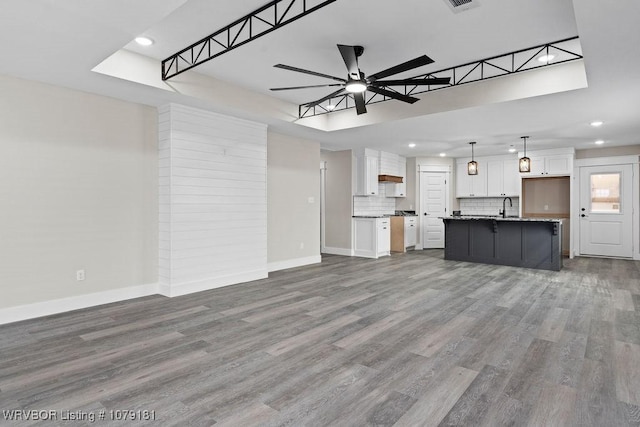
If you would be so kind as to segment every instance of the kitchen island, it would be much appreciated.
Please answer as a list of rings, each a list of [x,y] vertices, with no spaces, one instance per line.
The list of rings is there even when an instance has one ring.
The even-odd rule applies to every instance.
[[[550,270],[559,271],[562,267],[561,229],[562,225],[562,219],[465,216],[442,218],[445,224],[445,259]]]

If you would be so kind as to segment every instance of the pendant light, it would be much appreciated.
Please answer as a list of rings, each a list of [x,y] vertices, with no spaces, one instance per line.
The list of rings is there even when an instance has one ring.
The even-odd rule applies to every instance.
[[[519,172],[522,173],[527,173],[531,172],[531,159],[526,156],[526,142],[528,137],[529,139],[529,136],[524,136],[520,137],[524,140],[524,156],[519,159]]]
[[[478,173],[478,165],[476,161],[474,159],[474,146],[477,142],[469,142],[472,148],[472,159],[467,165],[467,169],[468,175],[477,175]]]

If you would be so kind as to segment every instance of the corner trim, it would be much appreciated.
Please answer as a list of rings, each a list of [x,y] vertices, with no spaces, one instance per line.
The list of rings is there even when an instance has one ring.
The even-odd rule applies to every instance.
[[[102,305],[151,295],[158,294],[159,286],[156,282],[152,284],[140,285],[87,294],[22,305],[4,308],[0,309],[0,324],[4,324],[46,316]]]
[[[268,272],[278,271],[286,269],[299,267],[307,265],[316,264],[321,262],[321,255],[308,256],[310,257],[297,258],[288,260],[269,263],[267,264],[267,268]]]

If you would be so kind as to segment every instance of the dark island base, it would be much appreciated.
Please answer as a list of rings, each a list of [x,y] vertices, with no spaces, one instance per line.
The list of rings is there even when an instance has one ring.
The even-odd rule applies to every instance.
[[[498,221],[490,219],[466,220],[445,219],[445,259],[463,261],[512,266],[558,271],[562,268],[561,243],[561,223],[544,221]]]

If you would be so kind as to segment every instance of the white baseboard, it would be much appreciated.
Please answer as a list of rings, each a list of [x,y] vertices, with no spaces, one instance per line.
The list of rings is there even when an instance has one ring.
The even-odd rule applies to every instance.
[[[270,263],[268,263],[268,271],[270,272],[299,267],[307,265],[316,264],[321,262],[321,255],[315,255],[313,256],[305,257]]]
[[[238,274],[218,277],[190,282],[171,284],[159,284],[159,294],[169,297],[174,297],[212,289],[245,282],[267,278],[269,273],[265,270],[261,269]]]
[[[325,247],[324,251],[323,253],[336,255],[349,256],[354,256],[354,251],[351,249],[342,248],[330,247]]]
[[[157,283],[151,284],[134,286],[87,294],[40,302],[5,308],[0,309],[0,324],[4,324],[71,311],[116,302],[141,297],[157,294],[159,287]]]

